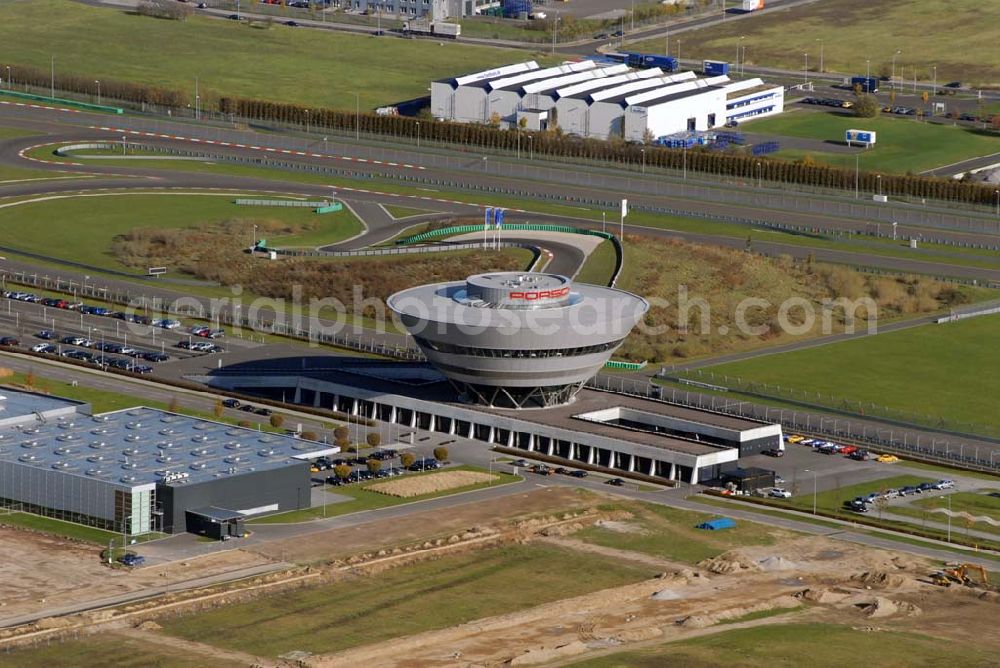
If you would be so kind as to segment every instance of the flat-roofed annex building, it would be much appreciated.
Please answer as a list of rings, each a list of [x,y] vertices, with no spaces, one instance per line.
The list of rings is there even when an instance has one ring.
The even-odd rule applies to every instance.
[[[86,404],[22,391],[3,389],[0,413],[0,505],[129,534],[140,534],[152,531],[185,532],[190,512],[211,507],[224,508],[242,517],[308,507],[310,502],[309,459],[339,452],[339,448],[280,434],[268,433],[142,406],[93,416]]]

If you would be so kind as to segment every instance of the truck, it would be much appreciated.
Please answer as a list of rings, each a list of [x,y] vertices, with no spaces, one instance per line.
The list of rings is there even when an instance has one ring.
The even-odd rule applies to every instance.
[[[625,62],[628,66],[636,68],[649,69],[658,67],[662,70],[669,72],[676,72],[680,66],[677,58],[670,56],[636,53],[626,53]]]
[[[866,93],[878,93],[878,77],[860,76],[851,77],[851,88],[855,90],[859,90]]]
[[[461,36],[461,26],[457,24],[436,21],[434,22],[428,22],[425,20],[410,20],[403,23],[403,34],[409,36],[420,35],[455,39]]]
[[[763,9],[765,4],[765,0],[743,0],[742,5],[742,11],[747,13]]]
[[[703,63],[703,71],[705,75],[712,76],[717,76],[728,75],[729,71],[729,63],[724,61],[705,60]]]

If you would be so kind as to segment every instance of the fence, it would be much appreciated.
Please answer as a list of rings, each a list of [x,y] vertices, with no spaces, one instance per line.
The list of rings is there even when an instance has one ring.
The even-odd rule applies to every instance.
[[[558,232],[596,236],[611,240],[614,235],[604,232],[569,226],[542,224],[505,224],[503,230]],[[462,234],[483,231],[484,225],[461,225],[431,230],[399,239],[395,243],[401,245],[419,243],[431,238],[456,234]]]
[[[656,385],[648,380],[597,375],[585,385],[596,390],[641,397],[647,399],[770,423],[780,423],[786,432],[801,432],[841,439],[860,444],[882,451],[959,468],[1000,474],[1000,448],[993,448],[986,444],[980,445],[881,424],[785,408],[776,408],[733,399]]]
[[[724,390],[762,399],[780,401],[807,409],[816,409],[835,412],[839,414],[882,420],[904,427],[926,429],[962,436],[1000,441],[1000,430],[987,425],[949,420],[941,416],[915,413],[870,402],[860,401],[814,391],[788,387],[721,374],[705,369],[693,369],[674,375],[662,370],[656,376],[664,380],[684,382],[694,380],[706,385],[711,384]]]
[[[119,115],[124,113],[123,108],[95,104],[78,101],[70,99],[60,98],[16,91],[8,89],[1,89],[0,93],[7,96],[31,101],[44,102],[74,107],[91,111],[97,111],[111,113]]]
[[[307,208],[316,208],[329,207],[332,202],[326,201],[281,200],[277,199],[268,200],[262,199],[235,199],[236,205],[249,206],[280,207]]]
[[[948,316],[943,316],[935,320],[936,324],[958,321],[969,318],[1000,313],[1000,300],[993,300],[991,301],[957,309],[952,309]]]

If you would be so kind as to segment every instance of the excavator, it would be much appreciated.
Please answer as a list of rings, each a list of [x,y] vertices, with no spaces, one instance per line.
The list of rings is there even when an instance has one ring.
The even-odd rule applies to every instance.
[[[936,585],[948,587],[955,583],[972,587],[989,587],[988,573],[984,567],[980,565],[968,563],[964,563],[952,568],[946,568],[931,575],[932,581]],[[980,578],[980,582],[976,582],[973,578],[968,575],[968,571],[978,571]]]

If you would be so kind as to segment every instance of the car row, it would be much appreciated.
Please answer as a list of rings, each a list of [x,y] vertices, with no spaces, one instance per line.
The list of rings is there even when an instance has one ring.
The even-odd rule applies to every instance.
[[[801,103],[806,104],[826,106],[841,108],[853,108],[855,102],[848,100],[843,100],[835,98],[825,98],[805,97],[800,100]]]
[[[194,352],[215,353],[224,352],[224,350],[221,346],[205,341],[193,341],[183,340],[174,344],[177,348],[194,351]]]
[[[540,475],[551,475],[555,474],[566,475],[578,478],[584,478],[589,475],[587,471],[570,469],[563,467],[559,467],[554,469],[545,464],[540,464],[530,465],[526,460],[520,459],[513,463],[516,466],[528,468],[533,472]]]
[[[845,507],[855,512],[864,513],[869,512],[870,506],[894,499],[932,491],[938,491],[954,488],[955,484],[952,480],[943,479],[933,483],[926,482],[915,485],[909,485],[897,489],[891,488],[878,492],[870,493],[864,496],[859,496],[844,503]]]
[[[81,302],[62,299],[41,297],[32,293],[20,291],[5,291],[4,297],[14,300],[40,304],[49,307],[75,311],[85,314],[109,317],[137,324],[146,325],[171,330],[182,328],[182,321],[172,318],[150,318],[146,316],[126,311],[112,311],[105,307],[88,305]],[[222,338],[226,333],[223,329],[210,327],[202,325],[191,326],[189,331],[192,335],[214,339]]]
[[[886,106],[882,108],[882,113],[891,113],[899,115],[916,115],[917,111],[916,109],[910,107],[898,106]]]

